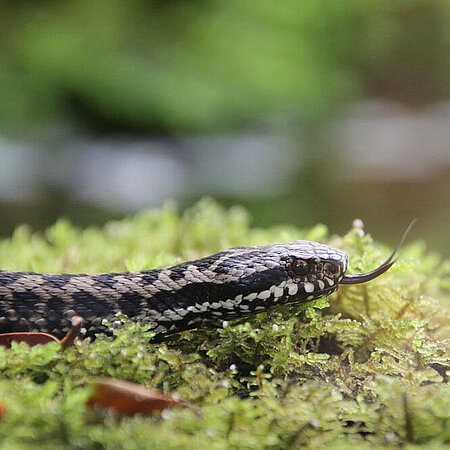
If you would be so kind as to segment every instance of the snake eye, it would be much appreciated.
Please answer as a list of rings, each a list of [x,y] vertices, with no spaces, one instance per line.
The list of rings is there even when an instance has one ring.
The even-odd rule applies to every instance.
[[[292,267],[294,272],[298,275],[302,276],[306,275],[309,271],[309,264],[304,260],[299,259],[294,261]]]

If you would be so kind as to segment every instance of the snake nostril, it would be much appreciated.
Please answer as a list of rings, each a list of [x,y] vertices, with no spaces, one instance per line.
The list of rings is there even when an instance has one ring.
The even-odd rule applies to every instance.
[[[325,263],[324,267],[324,271],[328,274],[333,275],[337,273],[338,272],[338,268],[335,264],[329,263]]]

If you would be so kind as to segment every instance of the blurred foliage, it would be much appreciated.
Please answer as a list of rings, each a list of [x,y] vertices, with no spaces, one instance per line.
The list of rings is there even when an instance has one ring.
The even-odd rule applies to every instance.
[[[334,296],[299,306],[282,308],[230,323],[222,329],[184,332],[161,344],[149,342],[152,332],[140,325],[127,322],[110,324],[115,337],[98,336],[95,342],[82,341],[62,354],[55,343],[30,349],[21,344],[7,350],[0,347],[0,400],[8,410],[0,422],[0,448],[81,448],[85,449],[196,448],[324,448],[364,448],[425,445],[429,448],[447,448],[450,438],[448,370],[450,366],[449,342],[450,262],[426,251],[422,244],[411,244],[402,250],[401,260],[383,277],[362,286],[342,286]],[[147,212],[97,228],[79,230],[63,219],[42,234],[33,234],[26,226],[19,227],[11,238],[0,243],[0,267],[9,269],[82,272],[148,269],[172,264],[236,245],[290,241],[301,238],[319,240],[347,250],[353,271],[369,270],[383,260],[390,251],[359,229],[352,229],[345,237],[331,236],[322,224],[305,231],[288,226],[259,229],[250,228],[247,212],[239,207],[225,210],[207,198],[181,216],[171,203],[161,210]],[[122,378],[177,394],[199,408],[199,415],[190,410],[169,411],[158,418],[121,418],[112,414],[89,411],[85,408],[92,377],[105,375]]]
[[[2,39],[0,43],[0,78],[2,86],[0,108],[0,125],[12,129],[74,120],[97,128],[175,132],[217,131],[237,128],[269,116],[290,115],[296,118],[315,118],[327,115],[344,102],[371,95],[393,98],[411,104],[421,104],[449,96],[450,54],[450,5],[447,0],[385,0],[374,2],[370,0],[328,1],[289,0],[284,2],[239,0],[223,1],[98,0],[94,2],[87,0],[52,1],[0,0]]]

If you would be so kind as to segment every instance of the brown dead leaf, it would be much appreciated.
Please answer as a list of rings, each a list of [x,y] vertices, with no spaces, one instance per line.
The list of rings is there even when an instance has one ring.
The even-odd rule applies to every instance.
[[[76,338],[79,336],[84,319],[79,316],[74,316],[71,320],[72,326],[68,333],[60,340],[51,334],[42,332],[17,332],[0,334],[0,346],[11,347],[12,342],[24,342],[31,347],[37,345],[44,345],[53,342],[58,342],[61,346],[62,351],[73,344]]]
[[[0,404],[0,419],[5,415],[6,411],[6,407],[1,403]]]
[[[87,404],[91,407],[106,409],[110,409],[124,415],[144,414],[147,415],[158,413],[168,408],[188,406],[183,402],[175,399],[158,391],[130,382],[122,380],[110,378],[101,378],[96,381],[94,385],[94,392]]]
[[[47,333],[37,332],[17,332],[15,333],[8,333],[0,334],[0,345],[10,348],[13,341],[14,342],[26,342],[29,346],[42,345],[47,344],[51,342],[59,342],[59,339],[52,335]]]

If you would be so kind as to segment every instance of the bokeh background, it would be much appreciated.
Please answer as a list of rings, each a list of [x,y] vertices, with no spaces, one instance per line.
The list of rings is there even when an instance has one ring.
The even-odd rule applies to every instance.
[[[413,237],[425,239],[429,247],[450,255],[450,2],[446,0],[283,0],[126,0],[0,0],[0,236],[8,236],[19,223],[27,223],[39,231],[63,215],[81,226],[97,224],[174,199],[184,208],[203,195],[213,196],[226,204],[242,204],[250,208],[255,226],[289,222],[305,227],[322,221],[334,232],[346,232],[354,218],[361,218],[375,237],[393,245],[413,216],[419,219]]]

